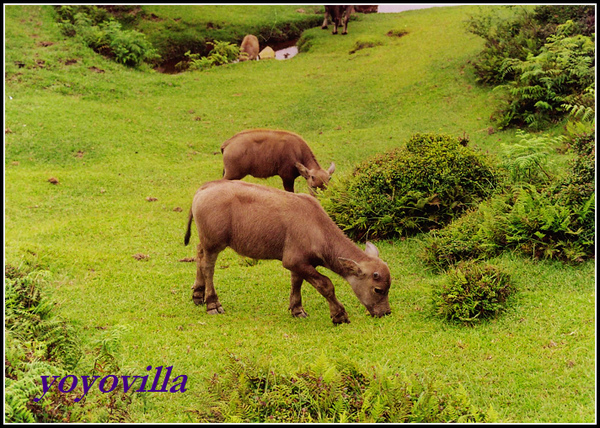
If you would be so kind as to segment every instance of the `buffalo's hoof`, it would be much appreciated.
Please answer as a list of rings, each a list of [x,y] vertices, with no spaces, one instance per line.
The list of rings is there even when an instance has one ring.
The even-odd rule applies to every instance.
[[[207,308],[207,313],[210,315],[222,314],[225,312],[223,308],[220,304],[212,304],[214,305],[209,305]]]
[[[198,305],[202,305],[205,303],[203,294],[201,295],[194,293],[192,297],[194,304]]]
[[[332,320],[335,325],[338,325],[344,323],[350,323],[350,321],[346,312],[345,311],[340,313],[339,313],[332,317]]]
[[[292,315],[293,317],[302,318],[307,318],[308,316],[308,315],[304,310],[303,308],[298,308],[294,310],[292,310]]]

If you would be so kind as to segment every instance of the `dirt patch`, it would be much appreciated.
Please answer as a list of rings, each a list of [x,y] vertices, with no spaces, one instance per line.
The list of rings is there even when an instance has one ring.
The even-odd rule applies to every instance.
[[[386,36],[393,37],[401,37],[406,35],[407,33],[408,35],[408,31],[404,30],[391,30],[386,33]]]

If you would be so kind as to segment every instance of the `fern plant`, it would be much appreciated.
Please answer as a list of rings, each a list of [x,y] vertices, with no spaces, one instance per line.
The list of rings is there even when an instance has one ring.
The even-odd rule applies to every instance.
[[[581,103],[569,104],[563,104],[562,108],[569,113],[570,117],[576,120],[587,123],[595,123],[595,83],[586,89],[578,101]]]
[[[456,392],[435,381],[423,379],[417,376],[404,376],[384,368],[378,368],[369,373],[362,370],[353,362],[346,359],[332,362],[322,356],[313,363],[290,375],[277,374],[272,368],[249,362],[230,354],[225,373],[213,376],[209,381],[203,400],[196,411],[200,422],[219,422],[242,423],[263,422],[286,423],[294,422],[305,423],[329,423],[426,422],[494,422],[498,415],[491,409],[483,411],[471,406],[464,390],[460,389]]]
[[[62,375],[76,366],[82,355],[81,344],[72,326],[52,313],[53,304],[42,291],[43,285],[50,277],[49,271],[27,269],[5,265],[5,335],[6,339],[5,378],[5,417],[7,422],[39,422],[62,421],[64,407],[55,401],[45,400],[34,406],[32,399],[42,395],[41,375]]]
[[[129,408],[133,401],[133,392],[127,393],[117,388],[107,394],[92,390],[85,396],[81,383],[70,393],[59,392],[55,386],[44,394],[40,376],[64,376],[90,373],[104,376],[108,374],[118,375],[123,371],[119,366],[117,357],[120,350],[120,340],[125,328],[118,326],[105,332],[96,340],[91,343],[93,349],[84,353],[80,339],[74,327],[53,313],[53,303],[43,290],[45,282],[51,279],[49,272],[35,268],[16,267],[6,264],[5,270],[5,421],[21,423],[66,422],[124,422],[129,420]],[[32,399],[43,395],[43,399],[36,402]],[[145,395],[137,394],[138,399],[145,400]]]
[[[565,138],[561,135],[553,138],[543,135],[532,135],[521,130],[517,130],[517,137],[518,141],[509,145],[505,144],[502,145],[504,152],[502,158],[504,159],[502,166],[508,171],[509,176],[513,183],[547,183],[551,181],[554,176],[549,172],[552,165],[549,161],[549,155],[553,152],[555,148],[564,143]]]
[[[514,293],[514,288],[511,282],[509,275],[493,265],[479,263],[471,261],[461,263],[448,271],[445,282],[439,287],[433,290],[432,299],[435,313],[446,319],[458,321],[465,323],[471,323],[496,316],[506,307],[507,298]]]
[[[593,40],[589,37],[574,33],[577,29],[571,20],[558,26],[556,34],[549,37],[538,55],[529,54],[525,60],[514,58],[505,59],[502,66],[505,71],[509,71],[516,76],[512,81],[496,87],[495,90],[507,90],[509,95],[508,104],[499,114],[498,125],[504,127],[511,125],[526,125],[537,130],[567,114],[562,106],[576,100],[595,81],[595,46]]]
[[[57,9],[60,21],[58,25],[64,34],[70,37],[77,37],[96,52],[114,59],[118,62],[131,67],[137,67],[144,62],[150,62],[160,57],[157,51],[147,39],[144,34],[134,30],[123,30],[121,23],[109,17],[106,11],[95,6],[62,6]]]
[[[185,55],[187,59],[176,64],[176,69],[180,71],[189,70],[205,70],[213,67],[230,63],[236,60],[240,54],[240,50],[239,46],[228,42],[220,41],[216,41],[212,42],[206,42],[213,47],[207,56],[200,56],[200,54],[192,54],[191,51],[187,51]]]

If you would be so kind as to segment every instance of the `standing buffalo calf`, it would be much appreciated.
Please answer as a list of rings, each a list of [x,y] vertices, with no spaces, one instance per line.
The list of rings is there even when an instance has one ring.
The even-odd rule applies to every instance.
[[[239,59],[240,61],[253,60],[257,59],[259,52],[259,42],[257,37],[250,34],[245,36],[241,44],[240,49],[240,54]]]
[[[332,34],[337,34],[338,26],[342,26],[342,17],[343,19],[343,28],[342,35],[347,35],[347,25],[351,14],[353,10],[353,5],[325,5],[325,15],[323,23],[321,29],[327,29],[328,21],[329,17],[334,27]]]
[[[208,314],[216,314],[224,312],[214,287],[213,279],[215,263],[220,252],[229,247],[241,255],[255,259],[278,259],[291,273],[291,288],[289,309],[294,317],[307,317],[302,305],[301,288],[303,281],[310,282],[329,303],[330,315],[334,324],[348,323],[349,319],[344,307],[335,296],[335,290],[331,280],[317,271],[316,267],[323,266],[343,277],[351,286],[355,294],[371,315],[379,317],[391,313],[388,298],[391,280],[389,268],[379,257],[379,252],[373,244],[367,242],[365,252],[349,239],[329,217],[316,199],[306,194],[295,194],[264,186],[238,181],[219,180],[204,184],[195,194],[191,208],[184,243],[188,245],[191,234],[191,222],[195,221],[199,236],[196,279],[193,285],[193,301],[197,304],[207,303]]]
[[[285,191],[294,192],[294,181],[301,174],[306,180],[312,194],[314,188],[323,188],[327,186],[331,175],[335,169],[335,164],[332,162],[328,170],[322,169],[308,145],[299,135],[291,132],[279,130],[254,129],[240,132],[223,143],[220,150],[223,154],[224,170],[223,178],[229,180],[238,180],[250,175],[259,178],[265,178],[277,175],[281,177]]]

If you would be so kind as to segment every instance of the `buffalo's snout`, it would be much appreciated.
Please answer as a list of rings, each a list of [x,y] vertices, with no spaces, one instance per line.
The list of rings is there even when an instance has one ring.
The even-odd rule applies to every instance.
[[[391,309],[387,309],[389,310],[383,312],[377,313],[372,313],[371,315],[374,317],[380,318],[384,316],[390,315],[391,313]]]
[[[374,317],[380,318],[391,314],[391,309],[388,304],[387,306],[380,307],[368,308],[369,311],[371,316]]]

